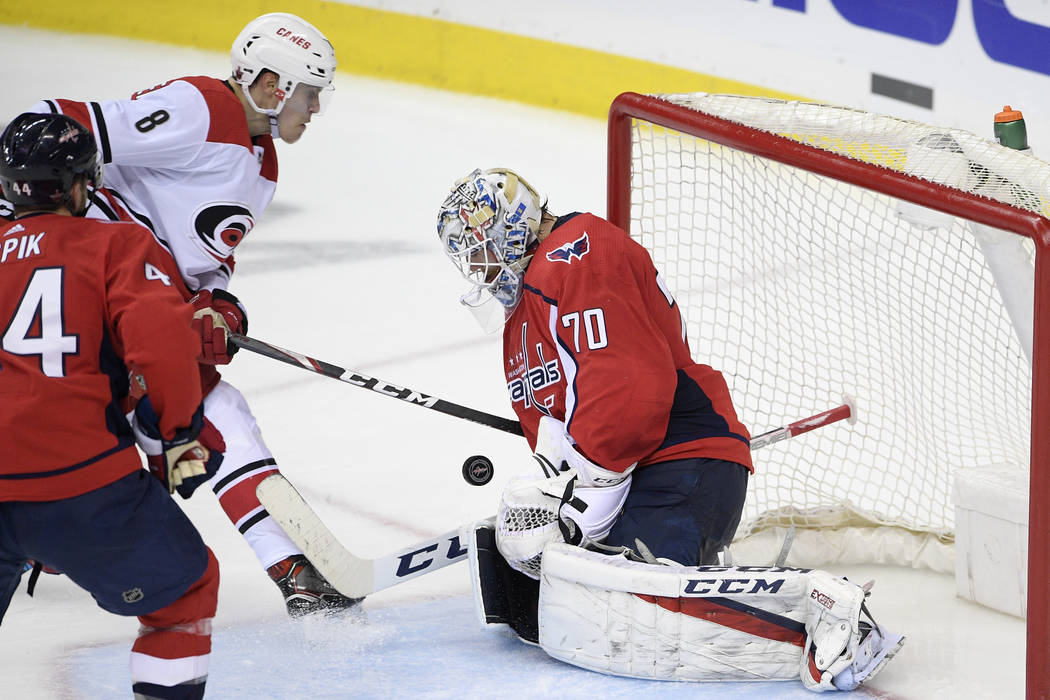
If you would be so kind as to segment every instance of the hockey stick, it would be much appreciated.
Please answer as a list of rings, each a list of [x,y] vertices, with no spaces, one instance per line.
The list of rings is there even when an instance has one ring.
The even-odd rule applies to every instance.
[[[790,438],[830,424],[845,419],[852,425],[856,423],[857,408],[855,400],[845,395],[843,399],[845,403],[832,409],[766,432],[751,438],[750,445],[752,450],[761,448],[782,440]]]
[[[343,368],[254,338],[238,334],[230,334],[229,339],[234,345],[258,354],[363,388],[452,416],[484,425],[519,436],[524,434],[519,422],[460,405]]]
[[[265,508],[326,579],[341,593],[350,597],[362,597],[449,565],[466,558],[467,525],[438,536],[424,540],[404,549],[373,559],[359,557],[344,547],[290,483],[281,474],[273,474],[259,483],[256,493]],[[757,449],[845,419],[852,424],[856,421],[856,403],[847,398],[844,404],[819,414],[761,434],[752,440],[751,447]]]
[[[441,535],[424,540],[404,549],[373,559],[359,557],[346,549],[325,525],[297,491],[281,474],[275,473],[262,480],[256,490],[258,498],[292,540],[299,546],[314,565],[339,592],[349,597],[359,598],[444,567],[467,557],[465,525]]]

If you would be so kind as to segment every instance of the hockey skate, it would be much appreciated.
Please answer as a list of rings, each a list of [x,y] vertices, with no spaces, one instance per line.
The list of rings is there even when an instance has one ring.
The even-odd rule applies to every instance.
[[[304,555],[300,554],[287,557],[267,569],[267,573],[277,585],[283,595],[289,616],[295,618],[315,613],[333,613],[352,608],[361,602],[364,598],[349,598],[338,592],[316,569]]]

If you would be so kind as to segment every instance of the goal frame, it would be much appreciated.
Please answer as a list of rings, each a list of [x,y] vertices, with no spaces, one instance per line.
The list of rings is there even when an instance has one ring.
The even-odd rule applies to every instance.
[[[1026,698],[1050,698],[1050,553],[1042,534],[1050,530],[1050,256],[1050,220],[1033,212],[857,160],[649,96],[626,91],[613,100],[608,117],[607,219],[627,232],[631,229],[632,120],[642,120],[716,143],[995,228],[1006,230],[1033,240],[1035,251],[1035,270],[1031,418],[1027,618],[1026,635]]]

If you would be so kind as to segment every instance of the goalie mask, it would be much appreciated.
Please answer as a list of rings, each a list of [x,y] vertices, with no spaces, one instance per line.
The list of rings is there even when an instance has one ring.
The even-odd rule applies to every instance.
[[[336,61],[333,46],[318,29],[295,15],[284,13],[269,13],[261,16],[250,22],[235,39],[231,53],[233,79],[243,87],[249,104],[258,112],[274,117],[290,102],[318,102],[316,113],[322,114],[334,89],[332,83],[336,67]],[[254,101],[248,89],[265,68],[278,76],[277,94],[279,101],[275,110],[261,109]]]
[[[445,252],[473,287],[460,301],[473,310],[487,331],[498,329],[520,301],[523,277],[538,242],[538,232],[545,204],[535,190],[526,181],[510,170],[497,168],[484,171],[478,169],[456,182],[440,209],[437,224],[437,231]],[[487,307],[493,311],[488,323],[483,318]]]

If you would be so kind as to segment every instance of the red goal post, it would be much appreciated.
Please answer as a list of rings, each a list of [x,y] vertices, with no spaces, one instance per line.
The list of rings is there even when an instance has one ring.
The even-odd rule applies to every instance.
[[[925,352],[932,357],[886,390],[902,408],[901,414],[830,445],[830,430],[794,442],[811,452],[781,474],[775,461],[758,464],[754,481],[777,481],[787,498],[757,507],[799,513],[791,501],[814,481],[831,480],[833,506],[854,510],[853,495],[842,490],[860,481],[858,510],[876,525],[916,529],[950,542],[953,530],[947,493],[952,471],[975,460],[1019,462],[1030,469],[1027,634],[1027,695],[1050,698],[1050,508],[1050,214],[1050,165],[967,133],[835,107],[720,95],[643,95],[624,92],[611,105],[608,136],[608,218],[655,251],[654,260],[684,310],[694,355],[726,372],[743,420],[755,431],[783,422],[764,412],[794,383],[819,406],[832,390],[849,391],[860,403],[859,429],[865,425],[867,403],[881,400],[880,372],[894,380],[898,366]],[[1020,235],[1034,265],[1034,289],[1028,304],[1031,366],[1019,351],[1025,343],[1007,329],[1010,320],[982,262],[967,235],[972,223]],[[937,373],[958,356],[989,373],[987,395],[970,386],[973,372],[948,383]],[[806,372],[807,352],[838,331],[845,318],[844,334],[859,336],[839,353],[815,359],[813,373]],[[830,386],[831,380],[868,361],[871,352],[871,375],[862,389]],[[841,277],[802,292],[779,283],[831,276],[855,258],[864,262]],[[808,274],[799,267],[839,246],[849,254],[819,262],[821,274]],[[941,306],[919,309],[909,321],[911,284],[920,303],[933,296]],[[1001,408],[981,404],[1001,401],[1016,404],[1002,424],[992,424]],[[736,236],[728,259],[715,252],[721,236]],[[833,307],[842,299],[842,308],[825,317],[813,314],[818,299]],[[866,269],[872,271],[872,292],[851,288]],[[892,336],[900,323],[904,337],[881,346],[867,334]],[[918,491],[921,513],[906,503],[899,514],[890,511]],[[769,253],[769,257],[743,271],[736,261]],[[830,509],[818,493],[806,514]],[[898,495],[883,499],[880,492],[908,479]],[[799,336],[809,344],[800,356],[789,355]],[[870,474],[895,471],[887,481],[864,481]],[[912,253],[928,257],[927,268],[913,267]],[[944,281],[922,279],[939,273],[938,263],[946,268]],[[977,413],[970,423],[960,420],[957,410]],[[704,298],[725,299],[729,314]],[[1011,394],[1000,398],[1001,384],[1015,385]],[[792,317],[785,323],[771,322],[762,316]],[[775,170],[781,184],[763,178]],[[752,284],[745,293],[724,291]],[[899,460],[895,449],[916,457]],[[877,407],[875,417],[896,410]],[[847,116],[857,131],[842,127]],[[966,443],[956,456],[953,442]],[[938,452],[951,453],[942,465]]]

